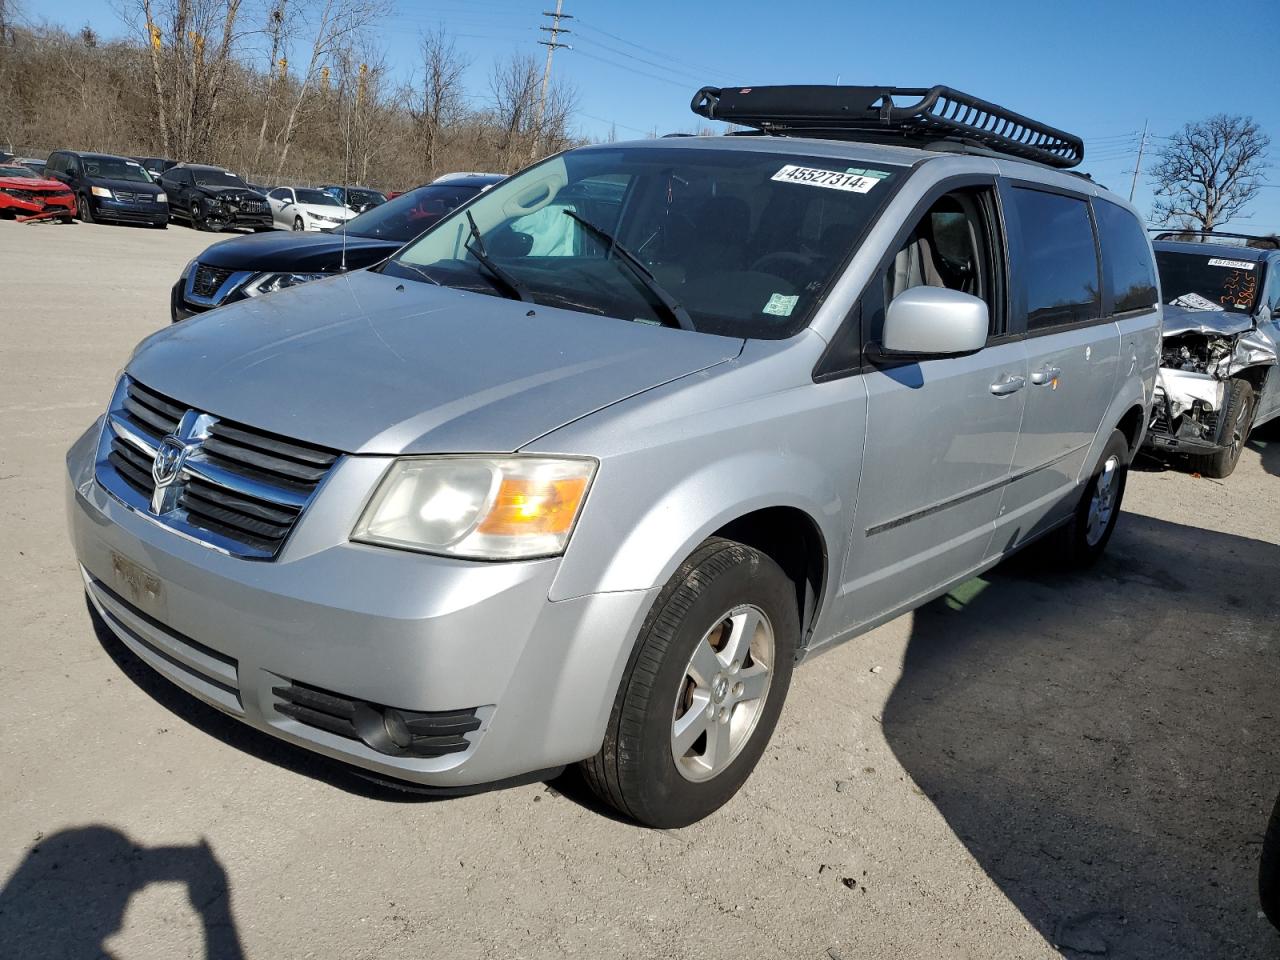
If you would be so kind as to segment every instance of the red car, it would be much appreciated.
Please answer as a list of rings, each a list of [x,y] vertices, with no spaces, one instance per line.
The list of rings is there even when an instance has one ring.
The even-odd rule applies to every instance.
[[[15,164],[0,165],[0,217],[14,216],[20,221],[57,218],[70,223],[77,214],[76,202],[73,194],[65,184],[55,180],[41,178],[27,167]]]

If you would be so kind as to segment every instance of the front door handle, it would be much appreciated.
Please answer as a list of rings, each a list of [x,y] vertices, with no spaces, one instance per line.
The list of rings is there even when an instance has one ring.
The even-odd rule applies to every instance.
[[[1062,372],[1060,368],[1047,365],[1031,373],[1030,379],[1033,384],[1038,385],[1043,385],[1051,383],[1059,378]]]
[[[990,385],[990,391],[993,395],[1000,396],[1010,395],[1022,389],[1025,385],[1026,381],[1024,377],[1019,375],[1013,376],[1005,376]]]

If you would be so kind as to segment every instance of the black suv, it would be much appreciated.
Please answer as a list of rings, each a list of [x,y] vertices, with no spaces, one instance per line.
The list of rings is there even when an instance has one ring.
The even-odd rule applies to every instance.
[[[163,158],[151,157],[133,157],[132,158],[142,165],[154,179],[158,181],[165,172],[177,165],[178,161]]]
[[[171,213],[173,217],[187,220],[194,229],[217,231],[238,227],[269,231],[273,228],[271,212],[265,196],[252,188],[242,179],[224,168],[206,165],[177,164],[162,174],[161,181],[170,197]]]
[[[76,196],[79,218],[86,223],[98,220],[145,224],[163,229],[169,221],[169,209],[165,192],[139,163],[129,158],[110,155],[60,150],[52,153],[45,164],[45,176],[65,183]]]
[[[363,268],[379,262],[448,213],[504,178],[499,175],[476,175],[419,187],[373,208],[329,232],[274,232],[268,235],[235,238],[213,244],[188,264],[171,291],[171,319],[176,322],[220,305],[290,287],[342,271]]]

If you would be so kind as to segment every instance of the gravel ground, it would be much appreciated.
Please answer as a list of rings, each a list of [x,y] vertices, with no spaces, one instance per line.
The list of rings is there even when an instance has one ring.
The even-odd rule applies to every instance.
[[[1277,697],[1280,429],[1261,430],[1231,480],[1220,483],[1146,464],[1132,474],[1124,514],[1106,559],[1090,574],[1063,578],[1042,556],[1017,559],[935,603],[817,659],[798,672],[773,744],[741,795],[705,823],[675,833],[640,829],[604,815],[573,778],[459,799],[427,801],[388,795],[215,713],[167,685],[91,625],[63,525],[63,451],[105,405],[114,375],[138,339],[167,323],[167,290],[185,261],[217,237],[188,230],[0,223],[3,344],[0,367],[0,911],[0,957],[458,958],[575,957],[815,958],[1280,957],[1280,939],[1257,913],[1254,872],[1267,814],[1280,782]]]

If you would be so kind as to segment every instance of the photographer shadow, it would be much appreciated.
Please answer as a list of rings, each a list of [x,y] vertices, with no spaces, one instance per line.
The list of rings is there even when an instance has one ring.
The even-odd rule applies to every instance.
[[[154,883],[183,883],[192,908],[200,916],[206,960],[239,960],[244,956],[230,908],[227,873],[205,840],[191,846],[143,847],[117,830],[100,825],[64,830],[36,842],[0,891],[0,956],[60,960],[109,957],[106,940],[121,929],[130,899]]]
[[[1043,936],[1069,956],[1150,957],[1276,957],[1276,934],[1258,915],[1257,868],[1261,837],[1280,776],[1277,596],[1280,546],[1127,513],[1122,516],[1106,556],[1088,573],[1058,571],[1048,548],[1034,548],[916,612],[902,675],[884,711],[883,730],[894,753],[984,869]]]

